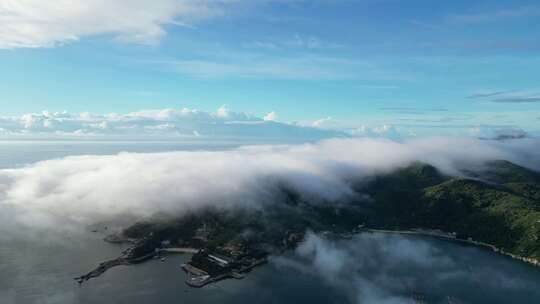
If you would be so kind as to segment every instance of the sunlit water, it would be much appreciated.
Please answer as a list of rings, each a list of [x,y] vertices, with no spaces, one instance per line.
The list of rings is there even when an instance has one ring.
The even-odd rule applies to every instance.
[[[123,266],[111,269],[102,276],[80,286],[72,279],[86,272],[104,260],[119,256],[123,246],[104,243],[102,233],[87,232],[80,234],[53,237],[45,243],[39,233],[30,238],[0,237],[0,304],[29,303],[250,303],[344,303],[367,302],[365,297],[354,295],[366,292],[367,284],[360,281],[374,279],[374,284],[394,286],[405,296],[409,289],[403,289],[404,285],[410,286],[410,292],[420,292],[426,295],[431,303],[448,303],[448,296],[463,303],[540,303],[540,269],[482,249],[428,238],[406,236],[408,248],[429,248],[436,261],[445,261],[445,265],[427,264],[407,258],[387,270],[384,266],[391,261],[392,254],[382,251],[380,265],[365,266],[365,257],[358,256],[358,267],[350,267],[352,281],[344,284],[320,272],[289,266],[283,260],[311,266],[308,256],[300,257],[294,252],[287,253],[284,258],[272,258],[268,264],[255,270],[242,280],[227,280],[199,289],[188,288],[183,282],[185,277],[179,266],[190,256],[182,255],[170,256],[164,263],[156,260],[134,266]],[[221,144],[208,147],[190,144],[154,143],[107,144],[99,143],[12,143],[0,144],[0,168],[12,168],[42,160],[70,155],[93,154],[111,154],[123,151],[144,152],[180,150],[222,149],[233,148],[234,144]],[[334,243],[336,250],[341,247],[370,246],[361,235],[353,239]],[[405,237],[385,237],[385,242],[396,243]],[[367,247],[354,252],[381,253]],[[386,278],[388,283],[381,284],[380,278]]]

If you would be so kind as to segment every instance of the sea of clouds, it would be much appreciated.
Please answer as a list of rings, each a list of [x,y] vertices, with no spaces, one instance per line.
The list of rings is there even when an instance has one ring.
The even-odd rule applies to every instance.
[[[130,225],[136,220],[160,214],[176,215],[210,206],[226,208],[255,208],[274,203],[285,185],[310,201],[327,204],[346,201],[356,194],[352,187],[354,182],[418,161],[430,163],[447,174],[460,175],[463,167],[479,166],[491,160],[505,159],[535,170],[540,170],[539,140],[528,138],[501,141],[466,138],[434,137],[400,141],[378,138],[351,138],[331,139],[309,144],[247,146],[221,151],[181,151],[150,153],[123,152],[111,155],[91,155],[71,156],[41,161],[16,168],[0,170],[0,249],[0,255],[8,264],[0,264],[1,269],[13,274],[13,278],[0,276],[0,293],[5,292],[13,298],[27,285],[28,276],[53,280],[39,268],[48,263],[40,248],[48,248],[49,252],[80,252],[88,238],[102,235],[85,233],[91,225],[121,221],[120,225]],[[471,274],[463,272],[464,267],[439,249],[424,242],[417,242],[397,237],[391,238],[361,234],[349,242],[335,243],[308,232],[306,240],[297,249],[294,257],[285,256],[273,258],[274,265],[300,271],[319,278],[323,283],[345,295],[353,303],[407,303],[410,299],[410,290],[421,286],[443,286],[461,281],[463,286],[494,284],[518,295],[530,286],[530,280],[511,279],[487,265]],[[50,257],[61,270],[63,261],[58,257]],[[57,284],[66,284],[62,279],[54,279]],[[23,250],[15,254],[9,252]]]
[[[540,156],[535,152],[540,142],[535,139],[523,139],[507,141],[493,141],[464,138],[439,137],[401,141],[367,138],[326,140],[313,144],[247,146],[225,151],[185,151],[154,153],[124,153],[98,156],[92,155],[74,156],[37,162],[20,168],[0,170],[0,229],[21,228],[82,227],[103,220],[110,220],[127,216],[142,218],[161,213],[174,215],[208,206],[257,208],[265,204],[272,204],[281,185],[286,185],[308,200],[322,203],[343,202],[355,194],[351,186],[352,182],[419,161],[432,164],[447,174],[460,175],[460,169],[499,159],[509,160],[536,170],[540,170]]]

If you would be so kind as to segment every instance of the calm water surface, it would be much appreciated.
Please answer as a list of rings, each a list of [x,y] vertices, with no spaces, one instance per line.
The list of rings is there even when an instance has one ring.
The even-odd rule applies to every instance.
[[[242,280],[227,280],[199,289],[193,289],[184,285],[185,276],[179,266],[188,259],[187,255],[169,256],[165,262],[155,260],[135,266],[121,266],[110,270],[100,277],[79,286],[72,278],[87,271],[105,259],[116,257],[122,249],[119,245],[107,244],[101,240],[101,235],[90,234],[70,244],[51,243],[47,246],[30,242],[16,241],[4,243],[0,251],[0,303],[194,303],[354,303],[338,286],[330,284],[319,275],[303,271],[293,267],[285,267],[273,260],[266,265],[256,269]],[[431,278],[442,276],[435,270],[421,271],[407,264],[396,270],[396,276],[403,276],[399,272],[406,271],[408,276],[419,279],[415,289],[429,295],[433,303],[445,303],[449,294],[463,303],[540,303],[540,270],[530,266],[484,250],[427,238],[405,237],[414,245],[422,246],[429,245],[443,253],[443,257],[453,259],[453,272],[444,273],[447,277],[433,284]],[[288,258],[301,260],[294,252],[286,254]],[[474,272],[484,273],[477,277]],[[463,274],[470,278],[463,279]]]

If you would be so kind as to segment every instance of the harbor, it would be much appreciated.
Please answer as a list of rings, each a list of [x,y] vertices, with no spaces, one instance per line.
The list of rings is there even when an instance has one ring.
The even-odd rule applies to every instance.
[[[201,250],[195,254],[189,262],[181,265],[187,276],[185,282],[189,287],[201,288],[208,284],[229,278],[238,279],[244,279],[243,273],[250,272],[254,267],[267,263],[266,256],[250,256],[248,255],[235,258]]]

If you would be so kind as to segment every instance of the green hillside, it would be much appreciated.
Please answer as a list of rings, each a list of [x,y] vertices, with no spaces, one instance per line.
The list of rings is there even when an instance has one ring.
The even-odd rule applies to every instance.
[[[389,175],[380,177],[369,186],[367,190],[375,199],[375,217],[370,220],[370,225],[388,228],[432,228],[456,233],[461,237],[489,243],[509,252],[528,257],[540,258],[540,199],[540,174],[504,161],[488,163],[488,170],[469,172],[476,179],[442,177],[433,166],[418,164],[401,169]]]
[[[399,230],[415,228],[438,229],[448,232],[455,232],[458,237],[488,243],[506,251],[522,256],[540,259],[540,201],[540,174],[505,161],[498,161],[463,173],[471,178],[457,178],[444,175],[433,166],[417,162],[352,186],[359,194],[352,199],[341,202],[311,202],[292,189],[282,185],[276,202],[258,208],[230,209],[207,208],[157,222],[144,222],[133,225],[124,231],[124,236],[137,241],[129,256],[131,260],[151,254],[166,239],[174,246],[191,247],[236,255],[257,252],[278,253],[287,248],[294,248],[307,230],[349,236],[363,224],[367,227]]]

